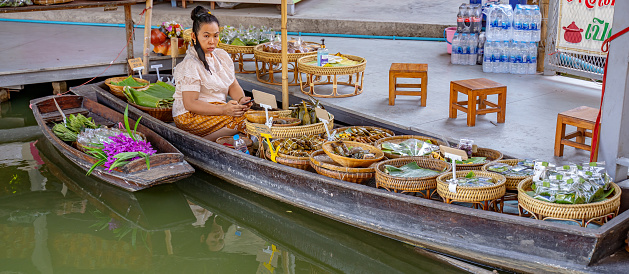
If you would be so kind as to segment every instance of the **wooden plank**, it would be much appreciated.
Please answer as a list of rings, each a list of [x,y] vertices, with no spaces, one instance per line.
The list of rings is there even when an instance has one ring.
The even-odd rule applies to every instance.
[[[584,150],[591,151],[591,146],[575,142],[575,141],[568,140],[564,139],[565,140],[561,140],[561,144],[564,145],[572,146],[573,147]]]
[[[420,88],[423,86],[420,84],[396,84],[396,88]]]
[[[55,112],[51,112],[43,113],[41,114],[42,118],[45,122],[55,122],[64,120],[60,113],[57,111]],[[66,117],[71,114],[81,114],[85,115],[90,112],[86,109],[82,107],[78,108],[64,109],[63,111],[66,116]]]

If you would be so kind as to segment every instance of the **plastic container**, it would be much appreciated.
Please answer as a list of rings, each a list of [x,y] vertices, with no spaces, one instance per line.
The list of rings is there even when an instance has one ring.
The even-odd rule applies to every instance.
[[[446,39],[447,45],[447,51],[450,55],[452,52],[452,42],[455,32],[456,34],[457,28],[455,27],[449,27],[444,30],[444,35]]]
[[[243,139],[242,140],[238,134],[233,136],[234,142],[234,148],[238,151],[248,154],[250,154],[247,147],[246,143]]]

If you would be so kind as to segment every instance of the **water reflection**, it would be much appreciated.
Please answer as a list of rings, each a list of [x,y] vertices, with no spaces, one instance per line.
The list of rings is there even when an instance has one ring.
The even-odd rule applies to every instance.
[[[0,139],[0,248],[0,270],[4,273],[141,273],[350,273],[459,273],[458,269],[422,255],[411,246],[327,219],[239,188],[201,172],[174,184],[158,186],[142,191],[131,193],[84,175],[85,171],[75,166],[61,154],[40,134],[36,140],[6,143]],[[25,125],[29,125],[29,115],[24,115]]]

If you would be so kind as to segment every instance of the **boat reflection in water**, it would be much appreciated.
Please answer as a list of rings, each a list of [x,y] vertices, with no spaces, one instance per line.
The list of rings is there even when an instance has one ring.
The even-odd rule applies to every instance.
[[[84,171],[71,163],[43,137],[36,142],[42,161],[39,171],[46,178],[45,187],[34,191],[23,191],[16,194],[0,193],[0,252],[0,263],[3,271],[30,273],[60,273],[96,271],[100,273],[117,272],[204,273],[322,273],[335,272],[368,273],[425,272],[453,273],[462,272],[457,268],[420,254],[411,246],[315,215],[239,188],[203,173],[197,174],[173,184],[156,186],[142,191],[131,193],[84,175]]]

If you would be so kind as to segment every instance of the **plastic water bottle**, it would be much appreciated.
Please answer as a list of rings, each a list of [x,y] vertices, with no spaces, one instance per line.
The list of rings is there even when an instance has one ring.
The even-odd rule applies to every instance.
[[[530,59],[528,63],[528,69],[527,74],[536,74],[537,70],[537,57],[538,49],[537,44],[533,42],[534,43],[530,43],[529,48],[529,57]]]
[[[531,40],[531,32],[532,34],[531,27],[531,14],[530,9],[527,4],[527,6],[523,6],[523,13],[522,30],[523,28],[522,37],[522,41],[525,42],[530,42]]]
[[[517,4],[514,12],[513,25],[514,26],[513,31],[513,40],[516,41],[522,41],[523,33],[522,23],[523,21],[523,12],[522,8],[520,4]]]
[[[471,42],[470,40],[471,46],[471,53],[469,57],[468,64],[469,65],[476,65],[477,63],[478,54],[479,50],[479,34],[475,33],[472,33],[471,36]]]
[[[482,32],[479,34],[479,38],[477,50],[477,58],[476,63],[477,65],[481,65],[483,64],[484,52],[484,48],[486,40],[485,34],[486,33]]]
[[[541,39],[541,27],[542,17],[541,12],[539,8],[539,6],[533,6],[532,17],[532,23],[531,28],[533,32],[532,38],[531,41],[534,42],[539,42]]]
[[[471,22],[471,32],[479,33],[482,29],[482,10],[480,6],[481,5],[472,5]]]
[[[501,52],[501,73],[509,73],[509,42],[505,41],[501,42],[503,50]]]
[[[458,64],[458,62],[460,54],[459,49],[460,51],[460,32],[459,34],[458,32],[454,34],[452,41],[452,46],[451,63],[454,64]]]
[[[512,41],[509,45],[509,73],[515,74],[517,71],[517,44],[519,43]]]
[[[482,64],[483,68],[483,72],[487,73],[491,73],[493,64],[492,58],[493,52],[494,51],[492,47],[493,43],[491,42],[487,42],[484,44],[483,57],[483,62]]]
[[[487,21],[488,22],[487,35],[487,40],[490,41],[496,41],[498,40],[498,36],[497,31],[498,31],[500,27],[497,14],[498,14],[498,10],[497,6],[493,5],[491,5],[489,9]]]
[[[466,8],[466,4],[461,4],[460,8],[459,6],[459,11],[457,15],[457,32],[462,33],[464,32],[465,26],[465,17],[464,19]]]
[[[240,138],[240,137],[238,134],[233,136],[234,144],[234,148],[238,151],[248,154],[250,154],[248,150],[247,146],[244,140]]]
[[[518,44],[518,51],[521,58],[522,62],[518,64],[517,74],[526,74],[528,69],[528,61],[530,60],[529,55],[529,49],[528,44],[530,43],[523,42]]]

